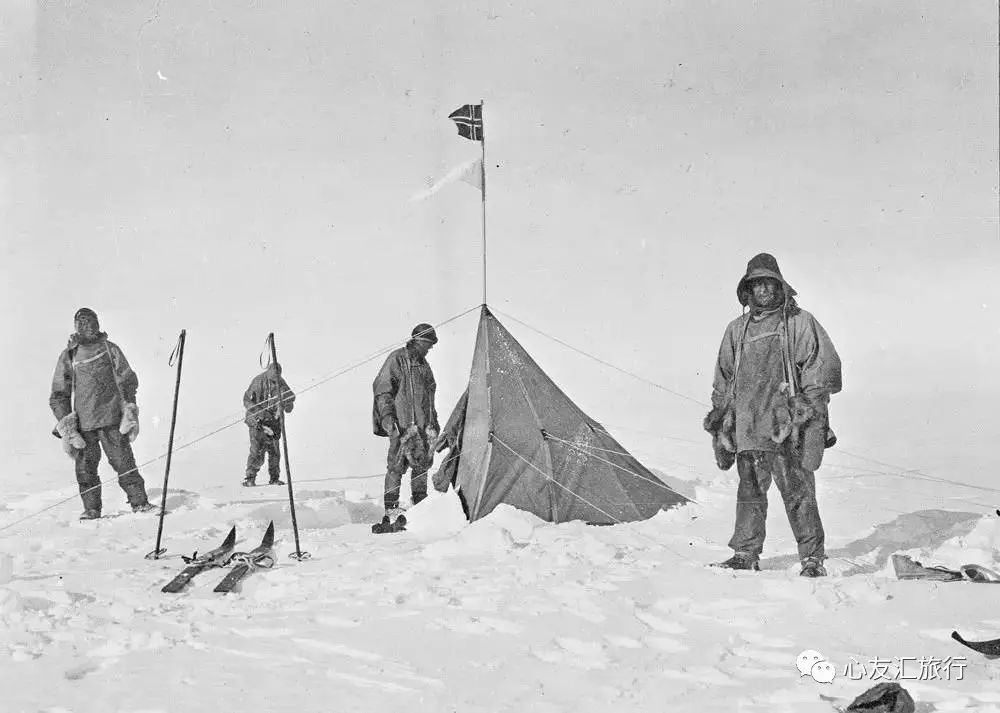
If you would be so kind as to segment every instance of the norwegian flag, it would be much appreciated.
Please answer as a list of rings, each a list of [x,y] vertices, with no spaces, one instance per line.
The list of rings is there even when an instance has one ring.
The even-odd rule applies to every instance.
[[[455,122],[459,135],[467,139],[477,141],[483,141],[484,135],[482,116],[482,105],[475,105],[467,104],[457,109],[450,114],[449,118]]]

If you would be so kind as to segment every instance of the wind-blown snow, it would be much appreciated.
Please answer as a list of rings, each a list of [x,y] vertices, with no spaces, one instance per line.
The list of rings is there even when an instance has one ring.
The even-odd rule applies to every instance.
[[[465,522],[457,495],[436,493],[408,511],[407,532],[375,536],[369,529],[382,513],[374,499],[346,499],[342,491],[304,490],[295,494],[301,546],[312,558],[296,563],[285,488],[214,488],[210,496],[180,490],[170,494],[162,559],[145,560],[155,537],[156,519],[129,513],[86,524],[75,521],[75,503],[57,507],[0,534],[0,681],[5,711],[140,712],[373,710],[387,707],[418,711],[834,711],[879,681],[843,677],[849,659],[969,656],[962,680],[901,681],[926,711],[1000,710],[1000,684],[994,663],[950,640],[953,627],[972,639],[1000,636],[996,588],[965,582],[897,581],[888,556],[903,551],[928,564],[997,566],[997,519],[969,512],[920,509],[925,497],[845,480],[819,480],[820,501],[829,535],[830,578],[800,579],[792,540],[775,493],[763,573],[734,573],[703,566],[726,556],[735,489],[729,474],[688,483],[699,503],[661,513],[649,521],[605,527],[549,523],[505,505],[472,525]],[[183,566],[178,555],[214,547],[235,524],[241,550],[254,546],[271,518],[276,522],[279,558],[275,568],[254,574],[229,596],[211,592],[223,571],[205,572],[181,595],[162,594],[159,588]],[[822,652],[839,670],[833,684],[821,684],[796,671],[795,657],[806,648]],[[56,490],[11,499],[0,526],[66,495]]]

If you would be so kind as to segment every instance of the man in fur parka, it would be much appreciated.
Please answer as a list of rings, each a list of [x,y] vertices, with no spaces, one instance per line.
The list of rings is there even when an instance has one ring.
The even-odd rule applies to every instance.
[[[284,485],[280,478],[280,464],[281,412],[290,413],[293,409],[296,396],[281,375],[281,365],[273,361],[263,372],[254,377],[244,394],[245,422],[249,429],[249,450],[243,486],[255,486],[257,474],[267,459],[270,485]]]
[[[101,331],[96,312],[82,307],[74,316],[75,330],[58,359],[53,378],[49,404],[58,423],[54,432],[61,438],[64,450],[75,462],[75,472],[84,508],[80,520],[99,519],[102,508],[102,496],[98,468],[102,449],[118,476],[119,485],[125,492],[133,511],[146,512],[156,509],[148,500],[143,479],[137,469],[131,445],[139,430],[136,397],[138,379],[119,347],[107,339],[107,333]]]
[[[389,354],[373,383],[373,430],[376,435],[389,438],[385,482],[384,503],[387,514],[392,514],[398,507],[402,474],[411,469],[411,498],[415,505],[427,496],[427,474],[433,458],[433,452],[440,430],[435,404],[436,381],[426,356],[439,339],[431,325],[423,323],[414,327],[406,345]]]
[[[739,477],[734,534],[728,544],[735,555],[717,566],[735,569],[758,570],[765,537],[767,493],[772,480],[778,485],[798,548],[803,577],[825,576],[825,536],[817,505],[814,474],[820,465],[824,448],[832,446],[836,440],[828,424],[829,395],[841,391],[841,362],[830,338],[818,321],[795,303],[795,290],[783,279],[775,258],[764,252],[751,259],[737,287],[738,301],[749,310],[727,326],[720,348],[714,376],[711,412],[705,417],[704,428],[712,434],[718,467],[728,470],[735,460]]]

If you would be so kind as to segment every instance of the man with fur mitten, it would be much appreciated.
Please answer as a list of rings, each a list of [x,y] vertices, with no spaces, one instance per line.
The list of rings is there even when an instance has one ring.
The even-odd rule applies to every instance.
[[[390,353],[373,383],[373,430],[376,435],[389,438],[384,497],[385,510],[390,514],[398,509],[400,488],[403,474],[410,468],[411,474],[411,493],[413,504],[418,503],[427,496],[427,473],[433,457],[432,453],[440,430],[435,404],[436,383],[430,366],[426,360],[427,353],[439,341],[431,325],[421,323],[414,328],[406,345]]]
[[[54,373],[49,404],[58,422],[54,433],[62,439],[64,450],[75,460],[75,472],[84,508],[81,519],[86,520],[100,518],[102,506],[101,482],[97,474],[102,449],[119,477],[118,481],[134,512],[148,512],[156,509],[148,500],[143,479],[137,469],[131,445],[139,431],[136,395],[138,380],[119,347],[107,339],[107,334],[101,331],[96,313],[88,308],[81,308],[74,316],[75,332],[60,355]]]
[[[798,548],[803,577],[825,576],[825,536],[817,505],[814,472],[819,468],[824,450],[836,442],[828,423],[829,396],[841,390],[841,362],[830,338],[818,321],[795,303],[795,290],[784,280],[774,257],[764,252],[751,259],[737,287],[738,301],[750,309],[727,326],[716,363],[712,398],[713,408],[704,421],[704,428],[712,433],[718,466],[726,470],[736,461],[739,478],[734,533],[728,544],[734,551],[733,557],[717,566],[757,571],[765,537],[767,494],[772,480],[777,484]]]
[[[243,404],[246,411],[245,422],[249,428],[250,447],[243,486],[254,486],[256,477],[266,458],[268,463],[269,485],[283,485],[280,475],[281,410],[289,414],[294,408],[295,395],[283,378],[280,364],[274,362],[252,380],[243,397]]]

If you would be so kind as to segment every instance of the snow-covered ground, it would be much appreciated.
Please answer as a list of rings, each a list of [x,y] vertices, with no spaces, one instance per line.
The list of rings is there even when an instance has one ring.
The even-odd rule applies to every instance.
[[[295,549],[285,488],[242,489],[237,482],[171,491],[163,535],[168,552],[156,562],[143,558],[155,541],[156,518],[124,512],[115,482],[105,484],[106,519],[81,524],[73,499],[0,533],[0,709],[12,712],[374,711],[757,711],[801,713],[837,710],[881,680],[899,680],[918,702],[918,711],[1000,711],[1000,672],[995,663],[949,639],[953,628],[972,639],[1000,637],[999,588],[968,582],[898,581],[888,558],[897,551],[954,568],[968,562],[997,567],[997,518],[967,504],[961,489],[929,482],[904,492],[881,479],[830,464],[817,486],[828,537],[830,577],[814,580],[799,578],[794,547],[777,493],[773,493],[763,573],[733,573],[704,566],[725,557],[736,492],[731,474],[705,471],[684,484],[698,502],[639,523],[603,527],[546,523],[506,506],[473,525],[465,522],[455,494],[435,495],[410,510],[407,532],[375,536],[369,530],[382,511],[369,490],[318,489],[307,483],[295,488],[301,547],[313,556],[301,563],[287,557]],[[254,574],[229,596],[211,592],[223,571],[203,573],[179,596],[159,590],[183,565],[179,555],[214,547],[235,524],[239,550],[252,548],[272,518],[277,526],[279,559],[275,568]],[[51,472],[39,479],[54,486],[11,494],[0,514],[0,528],[73,494],[56,483],[72,474]],[[872,661],[902,657],[947,663],[937,673],[901,679],[875,672]],[[803,650],[819,650],[837,669],[833,683],[821,684],[795,667]],[[161,497],[149,473],[150,499]]]

